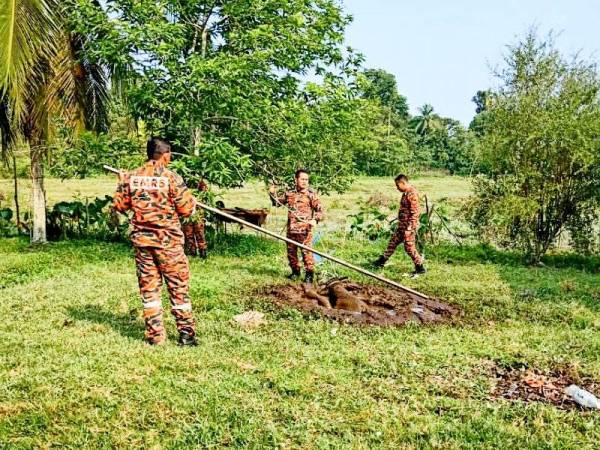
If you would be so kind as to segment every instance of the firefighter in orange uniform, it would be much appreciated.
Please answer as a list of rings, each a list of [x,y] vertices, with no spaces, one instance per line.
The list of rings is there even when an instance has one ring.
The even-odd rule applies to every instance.
[[[182,230],[185,237],[185,249],[187,254],[193,256],[198,256],[203,259],[207,259],[207,244],[205,232],[205,217],[203,212],[201,209],[190,217],[185,220],[182,225]],[[204,180],[200,180],[197,186],[200,195],[208,191],[208,185]],[[199,201],[203,201],[201,197]]]
[[[411,258],[414,264],[415,269],[411,276],[415,277],[427,272],[423,265],[423,259],[417,250],[416,243],[417,231],[419,227],[420,214],[419,195],[415,187],[410,184],[407,175],[400,174],[395,179],[395,183],[397,188],[402,194],[398,216],[398,227],[392,236],[388,245],[382,256],[373,263],[377,267],[383,267],[395,251],[399,244],[403,242],[405,251]]]
[[[148,161],[141,167],[129,173],[121,172],[113,206],[119,212],[133,211],[131,240],[134,246],[138,280],[143,306],[143,313],[146,329],[146,339],[150,344],[159,345],[166,341],[166,333],[163,322],[163,312],[161,300],[161,286],[164,278],[170,297],[171,308],[179,334],[179,346],[197,345],[194,321],[189,293],[189,267],[187,258],[184,253],[184,237],[180,223],[180,217],[188,217],[193,214],[196,208],[196,201],[179,175],[167,168],[171,158],[171,147],[168,141],[153,136],[147,143],[147,151]]]
[[[275,186],[270,186],[269,193],[273,206],[286,206],[288,210],[287,237],[290,239],[308,246],[312,245],[312,234],[314,229],[324,216],[323,206],[316,192],[309,187],[309,172],[305,169],[298,169],[295,174],[295,188],[291,190],[278,195]],[[288,261],[292,272],[287,278],[295,280],[300,277],[301,266],[298,257],[298,246],[288,243],[287,248]],[[311,284],[314,280],[314,258],[312,252],[301,250],[305,269],[305,281]]]

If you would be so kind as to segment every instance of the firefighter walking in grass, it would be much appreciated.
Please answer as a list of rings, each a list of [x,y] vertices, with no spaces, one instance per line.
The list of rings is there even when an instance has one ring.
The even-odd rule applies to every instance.
[[[407,175],[400,174],[395,179],[396,187],[402,194],[398,216],[398,227],[392,236],[386,249],[383,254],[373,264],[377,267],[383,267],[395,251],[399,244],[403,242],[405,251],[411,258],[414,264],[415,269],[411,276],[415,277],[427,272],[423,265],[423,257],[417,252],[416,243],[417,231],[419,226],[420,212],[419,195],[415,187],[410,184]]]
[[[133,211],[131,240],[134,246],[138,280],[143,306],[143,313],[146,329],[146,339],[150,344],[159,345],[166,341],[166,333],[163,322],[163,310],[161,300],[161,287],[164,278],[170,297],[171,308],[179,334],[179,345],[196,345],[195,326],[189,294],[189,271],[188,260],[184,253],[184,238],[179,219],[188,217],[194,213],[196,206],[196,201],[179,175],[167,168],[171,158],[171,147],[167,140],[154,137],[147,142],[148,161],[141,167],[129,173],[121,172],[119,176],[119,183],[114,200],[114,208],[120,212]]]
[[[309,187],[309,172],[305,169],[298,169],[295,174],[295,188],[280,195],[276,192],[275,186],[270,186],[269,191],[271,201],[274,206],[286,206],[288,210],[287,237],[297,242],[310,246],[312,242],[312,234],[314,229],[324,216],[323,207],[317,193]],[[301,268],[298,256],[298,246],[288,243],[287,248],[288,261],[292,272],[288,278],[295,280],[299,278],[301,273]],[[314,258],[312,252],[301,249],[305,270],[305,281],[310,283],[314,282]]]

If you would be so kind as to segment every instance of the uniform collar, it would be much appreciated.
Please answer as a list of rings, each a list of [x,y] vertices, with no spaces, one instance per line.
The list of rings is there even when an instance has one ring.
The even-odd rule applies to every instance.
[[[145,167],[150,168],[154,170],[164,170],[165,166],[160,162],[156,160],[149,160],[145,163]]]
[[[306,188],[302,189],[297,187],[294,188],[295,192],[303,194],[308,194],[310,188]]]

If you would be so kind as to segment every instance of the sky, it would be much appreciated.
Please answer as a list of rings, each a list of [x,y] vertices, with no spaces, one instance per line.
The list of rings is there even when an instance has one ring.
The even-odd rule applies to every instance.
[[[500,67],[508,44],[514,43],[533,26],[537,27],[539,34],[543,36],[552,30],[560,33],[557,39],[557,47],[568,56],[581,50],[581,56],[600,62],[600,0],[478,0],[430,0],[426,2],[399,0],[343,0],[345,10],[355,18],[346,33],[346,43],[365,56],[364,68],[381,68],[396,75],[399,93],[407,97],[412,114],[416,113],[419,106],[430,102],[439,115],[455,118],[467,126],[474,114],[474,104],[470,101],[476,91],[494,86],[498,83],[491,74],[490,67]]]

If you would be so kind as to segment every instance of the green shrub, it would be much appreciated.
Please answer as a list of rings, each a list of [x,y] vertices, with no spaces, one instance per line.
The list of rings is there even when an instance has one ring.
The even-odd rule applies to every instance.
[[[91,202],[87,199],[68,202],[64,201],[55,204],[53,208],[47,212],[47,229],[48,239],[55,240],[59,239],[89,237],[105,240],[125,240],[127,236],[128,225],[127,221],[111,209],[112,197],[106,196],[102,198],[96,198]]]

